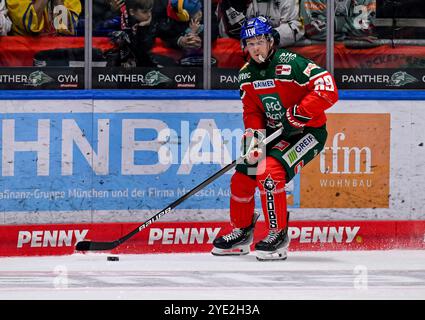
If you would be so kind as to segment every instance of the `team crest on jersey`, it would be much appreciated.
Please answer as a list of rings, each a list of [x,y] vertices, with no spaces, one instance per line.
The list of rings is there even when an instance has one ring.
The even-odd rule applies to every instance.
[[[291,73],[292,68],[291,65],[283,64],[278,64],[280,65],[276,65],[275,70],[275,74],[278,75],[290,75]]]
[[[271,88],[275,87],[275,85],[274,80],[270,79],[266,79],[268,80],[258,80],[253,82],[254,89],[258,89]]]
[[[266,115],[267,125],[272,128],[276,127],[278,123],[280,123],[283,116],[285,116],[285,109],[282,103],[278,94],[274,93],[272,94],[268,94],[258,95],[261,101]]]
[[[303,73],[308,77],[310,77],[311,73],[312,70],[315,69],[320,68],[320,67],[313,63],[309,63],[305,69],[304,69]]]

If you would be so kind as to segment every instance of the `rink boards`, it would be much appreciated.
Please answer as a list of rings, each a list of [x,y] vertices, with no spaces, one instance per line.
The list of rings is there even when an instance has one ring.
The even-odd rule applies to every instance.
[[[69,238],[84,237],[97,238],[98,232],[114,240],[114,235],[143,222],[223,167],[238,155],[240,137],[242,133],[241,105],[238,99],[206,99],[174,100],[170,99],[124,100],[75,99],[71,100],[4,100],[0,112],[0,173],[1,227],[8,246],[3,245],[0,254],[57,254],[70,253]],[[355,235],[347,245],[356,249],[385,247],[399,242],[398,230],[411,230],[413,240],[407,245],[417,247],[423,246],[425,213],[423,187],[425,172],[424,132],[425,112],[423,101],[340,100],[327,114],[329,135],[325,149],[286,187],[292,227],[309,222],[308,229],[300,229],[299,246],[294,244],[294,249],[329,249],[347,247],[341,242],[324,241],[307,245],[300,234],[312,232],[323,223],[332,223],[338,238],[344,223],[358,222],[366,236],[377,228],[382,231],[383,242],[376,237],[367,244]],[[204,223],[218,223],[211,233],[227,226],[230,172],[202,190],[161,219],[165,229],[184,230],[192,225],[207,234]],[[172,245],[155,242],[151,244],[145,239],[134,248],[122,249],[131,252],[145,252],[175,250],[204,250],[208,245],[176,243]],[[316,240],[324,239],[326,231],[316,231]],[[81,232],[68,235],[73,226]],[[27,237],[34,246],[28,247]],[[257,193],[257,210],[260,203]],[[60,229],[61,224],[69,229]]]
[[[290,223],[288,234],[291,240],[290,249],[295,251],[350,250],[425,249],[425,221],[294,221]],[[140,225],[135,223],[108,223],[104,224],[76,224],[1,226],[2,241],[0,245],[0,256],[66,255],[76,253],[74,244],[84,239],[90,239],[96,241],[114,241],[128,233]],[[228,222],[158,222],[143,230],[111,252],[128,254],[141,253],[185,253],[208,252],[212,250],[212,242],[218,234],[229,232],[231,228]],[[259,221],[256,227],[254,242],[257,242],[266,236],[266,227],[264,221]]]

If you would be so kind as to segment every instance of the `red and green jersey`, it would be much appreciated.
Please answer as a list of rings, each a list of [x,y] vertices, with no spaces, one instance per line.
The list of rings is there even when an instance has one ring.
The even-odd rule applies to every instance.
[[[266,127],[275,128],[285,115],[285,110],[298,104],[298,111],[301,115],[312,118],[305,126],[314,127],[319,127],[326,123],[325,110],[332,106],[338,99],[338,93],[334,79],[330,73],[310,60],[284,49],[278,49],[268,63],[257,64],[253,59],[239,70],[239,78],[240,92],[243,105],[243,117],[245,128],[260,129],[265,129]]]

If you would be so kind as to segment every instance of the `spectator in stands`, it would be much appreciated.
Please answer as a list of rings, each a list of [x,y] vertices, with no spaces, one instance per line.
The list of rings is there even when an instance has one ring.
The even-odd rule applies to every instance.
[[[202,0],[162,0],[166,7],[166,16],[159,25],[157,34],[169,47],[177,49],[182,49],[183,51],[201,49],[203,40],[203,19],[202,15],[203,11],[202,6]],[[211,31],[213,42],[217,37],[217,33],[214,25]]]
[[[182,57],[178,62],[179,64],[190,65],[198,65],[202,64],[203,48],[203,15],[202,0],[159,0],[165,5],[165,15],[159,21],[156,35],[163,40],[166,46],[180,50],[184,53]],[[216,24],[214,24],[211,31],[211,40],[214,41],[217,37]]]
[[[274,36],[277,47],[287,47],[292,45],[304,36],[304,31],[303,24],[301,21],[299,11],[299,0],[252,0],[252,2],[249,6],[246,13],[247,19],[261,15],[268,18],[271,25],[274,29]]]
[[[119,6],[119,3],[124,3],[124,0],[92,0],[92,21],[93,19],[92,28],[92,33],[93,37],[107,37],[111,32],[116,31],[121,29],[121,14]],[[85,36],[85,17],[82,13],[78,20],[76,31],[77,36]],[[84,4],[84,0],[81,3],[84,9]]]
[[[376,5],[376,0],[351,0],[348,19],[346,23],[346,27],[344,31],[346,32],[346,37],[350,39],[365,40],[372,41],[377,38],[375,36],[375,31]]]
[[[152,55],[151,51],[154,45],[158,32],[158,26],[163,19],[166,18],[166,4],[157,0],[126,0],[125,3],[121,0],[110,0],[115,2],[120,12],[120,30],[111,33],[111,39],[117,46],[118,50],[114,50],[115,61],[112,65],[130,67],[161,67],[170,64],[172,59],[157,55]]]
[[[255,17],[261,15],[267,17],[270,23],[274,29],[273,34],[276,43],[278,47],[287,47],[292,45],[303,37],[304,33],[303,25],[300,18],[299,11],[299,0],[221,0],[217,7],[216,14],[217,15],[219,32],[221,37],[231,37],[239,39],[239,31],[245,19]]]
[[[128,13],[128,26],[130,29],[128,33],[130,41],[130,50],[134,53],[135,65],[139,67],[152,67],[157,65],[152,58],[150,52],[154,44],[156,34],[155,25],[152,21],[152,12],[154,4],[154,0],[126,0],[126,9]]]
[[[199,31],[201,32],[187,32],[191,25],[201,25],[202,21],[202,4],[200,0],[169,0],[166,8],[167,16],[167,20],[162,22],[161,27],[159,31],[161,36],[168,46],[178,49],[198,49],[202,47],[202,41],[203,27]]]
[[[202,55],[202,42],[203,24],[201,24],[202,16],[202,11],[198,10],[191,18],[188,26],[182,35],[178,40],[178,45],[185,50],[185,56],[198,55]]]
[[[31,35],[48,34],[75,35],[76,26],[82,9],[80,0],[6,0],[10,17],[12,21],[12,30],[11,34],[16,35]]]
[[[10,19],[7,14],[7,10],[5,0],[0,0],[0,35],[7,35],[7,34],[11,29],[11,23]]]
[[[374,20],[376,13],[376,0],[335,0],[335,40],[343,40],[347,38],[373,40]],[[326,22],[327,18],[326,9],[326,4],[327,0],[301,0],[300,10],[305,26],[305,33],[306,37],[315,40],[326,40]]]
[[[106,36],[110,33],[121,29],[121,18],[120,5],[123,5],[124,0],[93,0],[93,36]],[[81,16],[79,23],[80,29],[79,34],[84,35],[84,20]]]
[[[215,12],[218,24],[218,30],[220,38],[231,38],[240,39],[240,35],[241,27],[245,20],[245,16],[247,8],[248,8],[249,0],[222,0],[217,3],[217,6]]]

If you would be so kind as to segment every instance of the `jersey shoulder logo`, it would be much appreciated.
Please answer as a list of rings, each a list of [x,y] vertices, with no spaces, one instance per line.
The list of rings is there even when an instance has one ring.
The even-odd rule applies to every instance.
[[[304,69],[303,73],[308,77],[310,77],[312,70],[316,69],[320,69],[321,68],[317,65],[313,63],[308,63],[307,67]]]

